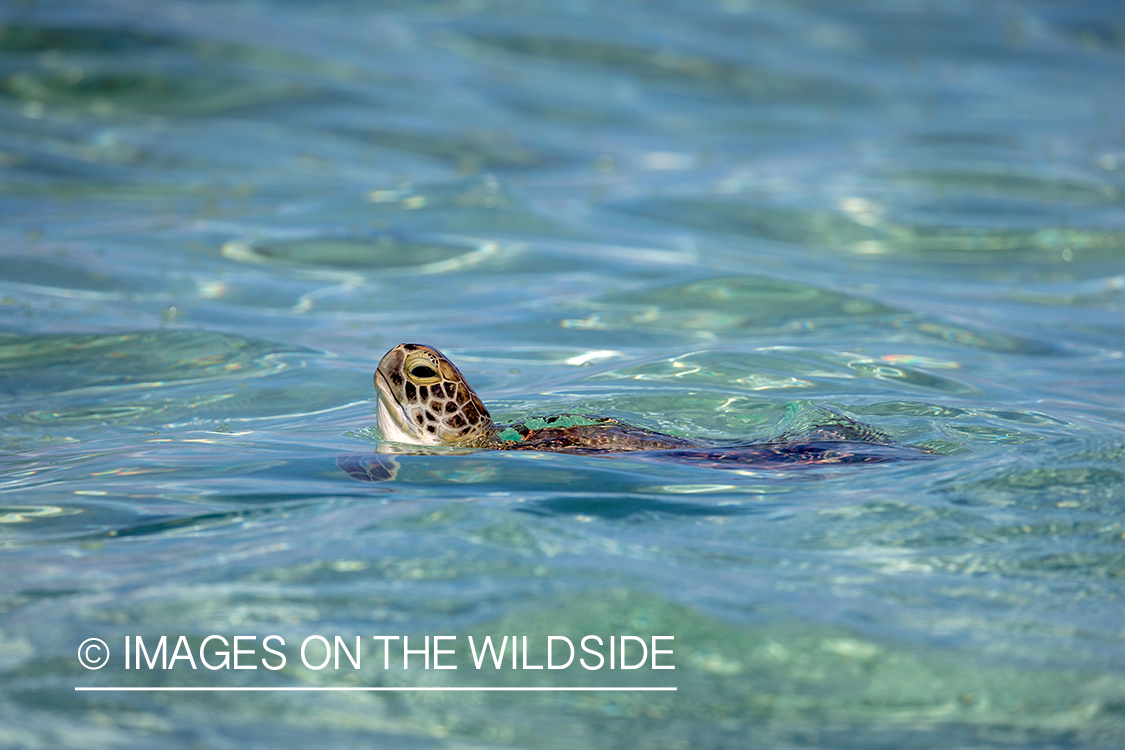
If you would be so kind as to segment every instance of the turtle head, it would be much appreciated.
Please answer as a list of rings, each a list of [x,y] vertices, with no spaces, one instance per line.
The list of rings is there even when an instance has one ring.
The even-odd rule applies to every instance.
[[[438,350],[425,345],[405,343],[396,346],[384,355],[375,372],[374,381],[378,397],[377,408],[378,426],[384,439],[402,443],[433,446],[479,446],[488,440],[495,431],[490,414],[456,367]]]

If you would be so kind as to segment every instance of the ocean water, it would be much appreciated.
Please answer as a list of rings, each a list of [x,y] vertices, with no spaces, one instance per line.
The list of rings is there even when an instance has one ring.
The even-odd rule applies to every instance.
[[[0,7],[0,740],[4,748],[1111,748],[1125,745],[1125,20],[1119,2],[913,0],[660,2],[208,2],[14,2]],[[436,345],[456,362],[500,423],[558,412],[605,415],[651,429],[719,441],[767,440],[837,411],[933,453],[933,460],[794,467],[680,464],[645,455],[606,457],[524,453],[380,455],[372,375],[381,354],[403,340]],[[542,669],[550,636],[591,636],[672,650],[635,669]],[[517,639],[523,663],[475,666],[470,649],[485,637]],[[374,637],[395,636],[452,650],[438,670]],[[387,467],[380,481],[359,481],[341,469],[352,460]],[[337,637],[363,660],[318,668]],[[224,643],[244,649],[243,669],[218,668]],[[262,648],[268,635],[284,640],[285,667]],[[582,688],[564,691],[403,690],[415,688]],[[174,660],[166,670],[153,654],[162,635]]]

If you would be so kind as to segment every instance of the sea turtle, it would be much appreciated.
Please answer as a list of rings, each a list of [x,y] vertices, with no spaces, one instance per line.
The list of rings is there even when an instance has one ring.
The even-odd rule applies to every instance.
[[[420,344],[398,344],[383,356],[374,374],[378,425],[383,439],[401,445],[487,450],[524,450],[582,454],[604,454],[651,452],[664,459],[704,464],[719,468],[776,467],[917,459],[933,456],[927,451],[896,445],[882,431],[826,409],[820,410],[818,423],[764,442],[720,443],[669,435],[626,424],[614,418],[565,414],[536,418],[509,425],[495,425],[487,409],[456,366],[435,348]],[[376,457],[343,457],[339,465],[354,478],[366,480],[389,478]]]

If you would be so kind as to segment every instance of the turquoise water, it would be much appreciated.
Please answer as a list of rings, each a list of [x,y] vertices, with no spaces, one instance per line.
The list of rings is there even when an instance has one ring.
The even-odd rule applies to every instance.
[[[799,748],[1118,747],[1125,745],[1125,97],[1125,19],[1116,2],[677,2],[26,3],[0,7],[0,489],[0,745],[7,747]],[[780,470],[534,453],[395,456],[387,481],[356,482],[336,462],[379,451],[372,374],[381,354],[402,340],[433,344],[454,359],[500,422],[559,412],[606,415],[651,429],[720,441],[767,440],[832,409],[941,456],[938,460]],[[672,671],[475,669],[466,642],[490,635],[528,636],[534,665],[548,636],[672,636]],[[285,638],[289,660],[282,670],[124,669],[125,637],[192,647],[211,635]],[[74,687],[677,687],[677,692],[77,692]],[[384,668],[377,635],[455,636],[454,670]],[[363,638],[363,667],[303,667],[296,646],[310,636]],[[112,654],[106,669],[84,670],[75,654],[86,638],[104,639]]]

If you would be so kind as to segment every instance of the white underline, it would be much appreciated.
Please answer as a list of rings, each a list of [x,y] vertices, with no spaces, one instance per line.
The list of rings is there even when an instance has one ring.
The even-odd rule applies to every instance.
[[[677,691],[677,687],[342,687],[148,687],[76,687],[75,691],[124,692],[269,692],[273,691],[306,692],[327,692],[331,691],[354,692],[397,692],[402,691],[425,692],[566,692],[589,691]]]

